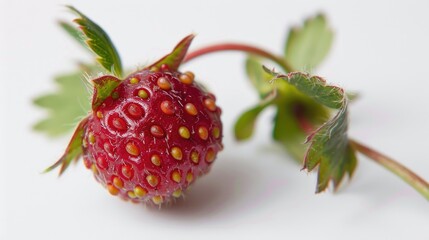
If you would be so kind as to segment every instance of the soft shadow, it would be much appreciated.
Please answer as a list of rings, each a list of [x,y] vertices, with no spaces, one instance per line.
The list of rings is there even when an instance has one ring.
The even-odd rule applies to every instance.
[[[224,158],[218,160],[217,164],[213,166],[212,172],[198,180],[187,192],[184,198],[179,200],[170,207],[166,207],[160,210],[153,208],[147,208],[148,211],[157,215],[169,215],[169,217],[178,217],[181,221],[186,219],[195,221],[201,219],[216,218],[221,215],[223,217],[233,216],[237,217],[250,212],[256,205],[260,205],[257,197],[267,191],[266,187],[261,180],[265,177],[257,168],[256,164],[245,164],[247,159],[232,159]]]
[[[258,185],[258,179],[254,177],[258,170],[253,168],[251,164],[241,165],[237,159],[219,159],[216,165],[214,165],[210,173],[197,181],[184,195],[183,199],[179,199],[173,206],[167,206],[160,211],[154,208],[147,208],[151,212],[155,212],[158,214],[176,215],[182,219],[185,217],[195,218],[196,217],[207,217],[219,214],[223,214],[228,211],[234,206],[240,205],[244,205],[249,198],[254,197],[252,189],[248,186]]]

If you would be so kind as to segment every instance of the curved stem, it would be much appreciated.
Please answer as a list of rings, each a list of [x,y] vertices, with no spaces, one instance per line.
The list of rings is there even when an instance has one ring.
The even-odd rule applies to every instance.
[[[271,60],[276,63],[283,68],[288,72],[292,72],[293,68],[282,58],[275,55],[260,48],[253,46],[244,44],[232,43],[222,43],[220,44],[216,44],[204,47],[187,54],[183,62],[188,62],[200,56],[212,53],[223,51],[239,51],[248,53],[260,56]]]
[[[398,176],[414,188],[428,200],[429,200],[429,183],[416,174],[406,167],[398,162],[378,152],[377,151],[354,140],[350,139],[350,144],[358,151],[376,162],[384,167]]]

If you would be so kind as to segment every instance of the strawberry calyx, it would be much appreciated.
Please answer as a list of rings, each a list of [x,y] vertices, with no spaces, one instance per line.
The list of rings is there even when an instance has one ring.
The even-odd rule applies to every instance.
[[[82,153],[82,145],[86,144],[83,139],[86,124],[88,121],[88,116],[80,122],[73,135],[65,152],[59,160],[45,170],[44,172],[48,172],[60,166],[61,166],[60,175],[64,172],[73,160],[78,160]],[[173,51],[159,60],[145,68],[143,70],[160,71],[177,71],[185,56],[194,36],[195,35],[191,34],[182,39],[174,48]],[[92,101],[92,110],[97,116],[97,110],[108,98],[115,98],[115,89],[121,84],[122,80],[112,75],[105,75],[91,81],[94,87],[94,91]]]
[[[192,41],[195,36],[194,34],[190,34],[184,38],[174,47],[173,51],[159,60],[152,64],[146,67],[145,69],[154,70],[164,70],[177,71],[180,65],[184,59],[187,53],[187,51]]]
[[[94,87],[94,91],[92,103],[92,109],[95,111],[97,107],[101,105],[108,97],[112,96],[112,94],[116,88],[121,82],[121,80],[113,76],[109,75],[105,75],[105,76],[100,77],[92,81]]]

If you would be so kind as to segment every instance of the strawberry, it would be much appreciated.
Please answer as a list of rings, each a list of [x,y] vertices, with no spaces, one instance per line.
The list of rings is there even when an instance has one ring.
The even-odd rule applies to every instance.
[[[221,137],[222,125],[220,119],[220,110],[215,104],[215,97],[203,90],[198,84],[193,81],[194,75],[190,72],[183,73],[166,69],[159,71],[155,68],[133,73],[118,85],[111,94],[93,111],[85,127],[83,142],[83,154],[85,165],[93,170],[95,178],[113,195],[118,195],[125,199],[130,199],[137,202],[147,202],[151,200],[157,204],[169,200],[173,197],[180,197],[183,190],[187,188],[197,177],[208,172],[211,164],[214,160],[218,151],[222,149]],[[103,81],[103,77],[94,81]]]
[[[200,176],[208,172],[219,151],[223,149],[222,140],[222,124],[220,118],[221,110],[216,104],[214,95],[204,90],[194,79],[194,74],[190,72],[181,73],[178,69],[194,36],[190,35],[181,41],[172,52],[153,64],[128,76],[123,80],[111,75],[102,76],[93,80],[94,92],[92,102],[92,112],[80,122],[63,156],[53,165],[46,170],[49,171],[61,165],[60,174],[64,172],[73,159],[78,159],[83,156],[84,165],[93,171],[96,180],[106,188],[109,193],[134,202],[161,205],[181,196],[183,191]],[[88,23],[89,19],[82,17]]]

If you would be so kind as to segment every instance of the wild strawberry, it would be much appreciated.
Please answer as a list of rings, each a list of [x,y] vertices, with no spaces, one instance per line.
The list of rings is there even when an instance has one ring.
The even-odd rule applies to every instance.
[[[95,108],[86,125],[84,138],[85,143],[83,156],[94,171],[95,178],[108,189],[111,194],[141,202],[146,202],[150,200],[157,204],[163,201],[167,201],[172,197],[180,197],[183,190],[199,176],[207,172],[217,153],[222,149],[221,136],[222,125],[220,119],[220,110],[215,104],[213,95],[207,93],[193,81],[193,74],[170,71],[156,71],[144,70],[135,73],[126,78],[99,107]]]
[[[178,44],[172,53],[146,68],[130,75],[122,81],[114,76],[103,76],[92,81],[94,85],[94,92],[92,104],[92,112],[79,125],[63,157],[48,170],[62,165],[61,174],[73,159],[83,156],[85,166],[93,171],[95,178],[113,195],[117,195],[124,199],[136,202],[160,204],[169,202],[175,198],[179,198],[184,190],[200,176],[208,172],[217,154],[222,148],[222,124],[220,118],[221,110],[215,103],[215,96],[205,91],[194,79],[194,74],[190,72],[181,73],[177,69],[193,37],[191,35]]]

